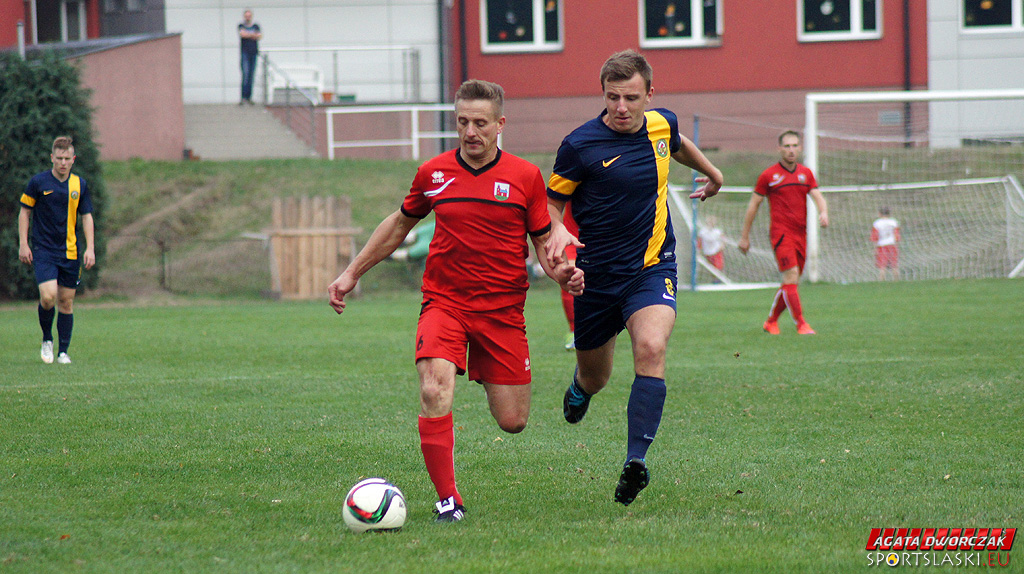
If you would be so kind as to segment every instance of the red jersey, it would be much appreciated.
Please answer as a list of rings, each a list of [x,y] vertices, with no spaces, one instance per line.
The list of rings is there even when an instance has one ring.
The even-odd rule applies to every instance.
[[[426,261],[422,289],[424,300],[432,300],[470,311],[486,311],[514,305],[524,306],[528,286],[526,262],[528,255],[527,235],[543,235],[549,231],[551,223],[547,208],[546,185],[539,169],[529,162],[500,150],[494,161],[480,169],[474,169],[463,161],[457,150],[441,154],[421,165],[400,210],[409,217],[422,218],[434,211],[436,225]]]
[[[812,170],[798,163],[793,171],[788,170],[780,162],[766,169],[759,177],[754,192],[768,198],[770,207],[770,237],[773,244],[786,232],[797,233],[802,238],[806,238],[806,218],[807,214],[806,195],[818,186]]]
[[[572,215],[572,205],[571,202],[566,204],[563,213],[563,223],[569,233],[578,238],[579,236],[579,227]],[[575,261],[577,257],[577,248],[573,245],[568,245],[565,250],[566,258],[572,261]]]

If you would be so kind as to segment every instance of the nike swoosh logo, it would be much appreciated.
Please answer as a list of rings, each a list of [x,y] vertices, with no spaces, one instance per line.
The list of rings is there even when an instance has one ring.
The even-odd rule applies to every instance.
[[[432,197],[437,195],[444,191],[445,188],[453,182],[454,182],[456,178],[453,178],[447,182],[442,186],[434,190],[427,191],[423,192],[426,197]]]
[[[621,157],[621,153],[620,155],[615,157],[608,160],[603,160],[602,163],[603,167],[608,167],[618,159]]]
[[[44,197],[45,195],[49,195],[53,193],[53,191],[51,190],[49,191],[44,191],[43,193]]]
[[[667,300],[673,301],[677,300],[672,296],[664,293],[663,292],[662,297]]]

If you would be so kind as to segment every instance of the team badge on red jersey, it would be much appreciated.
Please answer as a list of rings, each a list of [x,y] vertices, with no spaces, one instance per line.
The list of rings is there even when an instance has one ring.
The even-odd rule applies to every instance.
[[[510,195],[510,184],[501,182],[495,182],[494,191],[494,198],[500,201],[504,201],[508,199]]]

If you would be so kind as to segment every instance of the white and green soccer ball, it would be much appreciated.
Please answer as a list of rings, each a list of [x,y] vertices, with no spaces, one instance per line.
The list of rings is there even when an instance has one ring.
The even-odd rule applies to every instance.
[[[359,482],[348,492],[343,510],[344,523],[354,532],[379,531],[396,531],[404,525],[407,511],[404,496],[396,486],[381,478],[369,478]]]

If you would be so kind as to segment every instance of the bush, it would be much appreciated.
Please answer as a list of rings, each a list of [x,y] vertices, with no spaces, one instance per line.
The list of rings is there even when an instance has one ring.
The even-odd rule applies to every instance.
[[[77,68],[52,51],[46,51],[35,61],[23,61],[14,53],[0,54],[0,298],[34,299],[38,293],[31,267],[20,263],[18,256],[18,214],[20,210],[20,198],[29,179],[35,174],[53,168],[48,156],[54,138],[60,135],[69,135],[74,139],[76,161],[72,171],[87,180],[93,201],[93,212],[97,227],[95,251],[97,256],[97,265],[83,275],[83,286],[93,288],[98,280],[105,243],[99,230],[105,195],[98,150],[93,141],[89,92],[80,85],[80,76]]]

